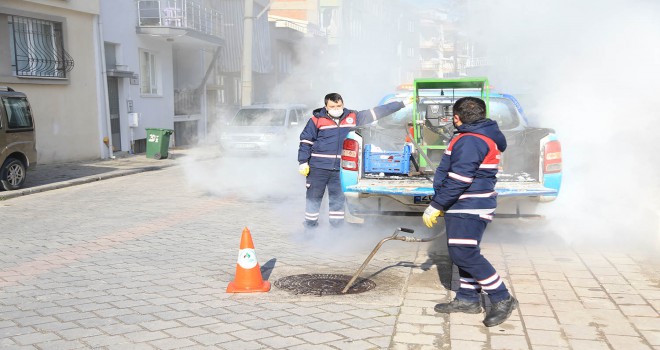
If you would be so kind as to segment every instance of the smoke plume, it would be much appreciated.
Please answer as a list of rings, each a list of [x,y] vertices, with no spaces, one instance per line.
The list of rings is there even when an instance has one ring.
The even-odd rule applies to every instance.
[[[660,47],[656,43],[660,36],[659,5],[652,1],[557,1],[531,2],[522,1],[474,1],[465,16],[471,36],[484,49],[491,62],[488,76],[497,89],[522,94],[533,125],[554,128],[562,143],[564,174],[560,195],[555,202],[538,206],[549,218],[548,232],[558,233],[568,241],[594,245],[634,243],[658,247],[660,238],[660,193],[659,168],[656,140],[659,133],[655,77],[660,77]]]

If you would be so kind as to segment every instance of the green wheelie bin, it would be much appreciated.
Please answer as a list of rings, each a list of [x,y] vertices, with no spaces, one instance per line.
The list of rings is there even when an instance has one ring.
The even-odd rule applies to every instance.
[[[160,159],[168,157],[168,151],[170,135],[174,132],[170,129],[154,128],[146,128],[146,157],[149,158]]]

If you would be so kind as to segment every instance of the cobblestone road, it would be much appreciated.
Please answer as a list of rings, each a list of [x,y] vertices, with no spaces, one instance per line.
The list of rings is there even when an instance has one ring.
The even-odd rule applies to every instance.
[[[480,324],[483,315],[437,316],[432,309],[436,302],[450,300],[451,267],[440,240],[423,244],[394,241],[385,243],[362,274],[377,283],[375,290],[346,296],[304,296],[274,287],[269,293],[225,294],[226,285],[234,278],[241,231],[249,226],[264,275],[271,282],[295,274],[320,273],[352,275],[380,239],[390,235],[396,226],[414,226],[422,236],[430,234],[417,225],[419,219],[387,220],[379,225],[360,228],[348,226],[338,232],[321,229],[311,238],[301,231],[303,190],[272,190],[258,178],[243,179],[253,191],[229,193],[226,188],[237,180],[216,172],[218,160],[146,172],[0,201],[0,349],[206,349],[452,349],[660,349],[660,281],[658,260],[647,252],[566,247],[557,237],[528,235],[522,228],[501,223],[492,224],[484,244],[484,252],[503,275],[522,304],[507,323],[489,329]],[[292,174],[278,172],[284,188],[298,188],[295,166]]]

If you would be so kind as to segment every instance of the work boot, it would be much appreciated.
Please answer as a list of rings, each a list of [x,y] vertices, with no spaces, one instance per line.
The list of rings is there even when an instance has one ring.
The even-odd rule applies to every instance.
[[[472,302],[468,301],[462,300],[456,298],[449,303],[445,303],[437,304],[434,308],[435,311],[439,313],[454,313],[459,312],[471,314],[478,314],[482,312],[482,309],[479,301]]]
[[[336,229],[341,228],[343,227],[344,223],[344,221],[330,221],[331,227]]]
[[[513,296],[509,296],[509,298],[496,303],[491,304],[491,308],[483,321],[484,325],[490,327],[498,325],[502,323],[509,318],[513,310],[517,308],[518,302]]]
[[[305,221],[302,223],[305,229],[314,229],[318,227],[318,222],[314,221]]]

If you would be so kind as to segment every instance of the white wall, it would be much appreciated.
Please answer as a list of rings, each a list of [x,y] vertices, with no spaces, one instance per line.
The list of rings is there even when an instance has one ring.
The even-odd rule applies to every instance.
[[[173,129],[174,106],[173,97],[173,60],[172,45],[163,38],[153,37],[136,34],[137,16],[137,6],[134,0],[101,0],[101,13],[104,41],[119,45],[117,49],[117,64],[127,65],[129,70],[140,76],[140,49],[148,50],[157,54],[160,62],[161,92],[159,97],[142,96],[140,92],[140,85],[131,85],[128,78],[120,79],[119,94],[120,98],[119,102],[121,123],[122,150],[129,150],[131,133],[127,118],[127,100],[133,100],[133,111],[141,114],[140,126],[134,129],[134,139],[141,139],[146,137],[145,128],[164,128]]]

